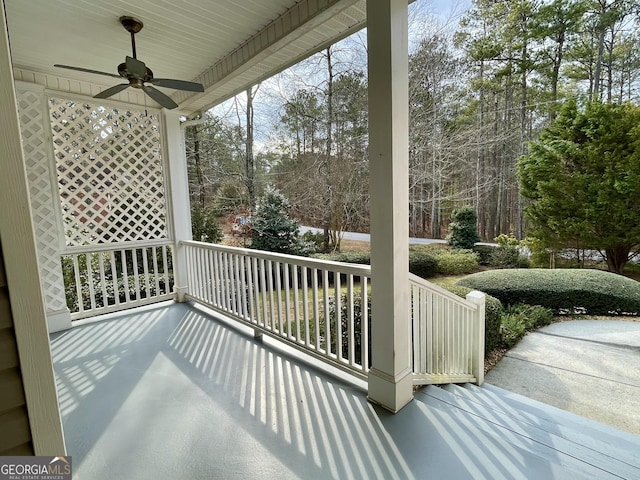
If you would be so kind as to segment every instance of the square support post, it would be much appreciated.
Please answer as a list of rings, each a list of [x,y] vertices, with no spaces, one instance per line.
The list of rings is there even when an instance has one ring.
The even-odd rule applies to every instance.
[[[478,310],[474,320],[473,335],[472,371],[476,379],[476,384],[481,386],[484,382],[485,331],[485,309],[486,297],[484,293],[475,290],[470,292],[466,296],[467,300],[477,305]]]
[[[3,324],[3,331],[10,331],[6,323],[13,324],[31,436],[35,455],[63,456],[66,453],[46,321],[44,298],[38,268],[36,246],[22,145],[6,19],[4,1],[0,0],[0,163],[3,169],[0,178],[0,220],[1,255],[4,260],[5,277],[0,288],[8,288],[10,314],[5,308],[0,316]],[[3,349],[11,343],[3,340]]]
[[[370,191],[372,292],[372,365],[368,379],[368,400],[396,413],[412,399],[411,326],[409,311],[408,250],[408,53],[408,9],[406,0],[369,0],[367,4],[368,50]]]
[[[185,248],[179,245],[179,241],[187,241],[192,239],[187,164],[184,136],[184,132],[180,124],[180,118],[181,112],[163,109],[163,116],[165,148],[167,158],[165,164],[167,173],[165,177],[168,182],[168,201],[170,208],[171,233],[174,243],[173,260],[174,282],[174,289],[178,302],[184,302],[186,293],[188,292],[187,263]]]

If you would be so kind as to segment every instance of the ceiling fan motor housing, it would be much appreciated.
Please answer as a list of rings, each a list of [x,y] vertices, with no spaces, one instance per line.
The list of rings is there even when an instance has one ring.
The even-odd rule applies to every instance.
[[[134,82],[135,80],[139,80],[141,87],[143,82],[147,82],[153,79],[153,74],[152,70],[145,66],[146,70],[145,76],[143,78],[139,78],[134,74],[128,71],[127,67],[125,62],[118,65],[118,72],[120,76],[130,81]],[[134,85],[132,82],[132,86],[138,86]]]

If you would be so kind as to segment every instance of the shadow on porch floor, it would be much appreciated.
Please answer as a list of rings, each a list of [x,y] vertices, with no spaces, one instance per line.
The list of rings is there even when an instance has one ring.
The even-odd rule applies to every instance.
[[[600,464],[594,449],[579,458],[573,446],[563,449],[555,435],[532,425],[533,433],[520,425],[517,415],[504,415],[447,399],[448,391],[431,386],[416,395],[414,401],[395,416],[367,402],[365,391],[252,337],[249,332],[213,318],[195,306],[169,303],[113,315],[106,321],[86,324],[52,336],[52,349],[68,453],[73,457],[74,479],[111,479],[314,478],[490,478],[626,478],[617,474],[636,467],[627,463],[611,466],[607,456]]]

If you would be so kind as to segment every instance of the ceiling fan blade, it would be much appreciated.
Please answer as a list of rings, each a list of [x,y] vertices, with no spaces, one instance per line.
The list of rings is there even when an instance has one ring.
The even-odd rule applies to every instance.
[[[172,79],[154,78],[148,82],[157,86],[170,88],[178,90],[190,91],[197,92],[204,92],[204,88],[202,84],[194,82],[179,80]]]
[[[169,109],[173,109],[179,106],[172,99],[160,91],[152,87],[146,85],[142,87],[145,93],[147,93],[149,96],[163,107]]]
[[[55,64],[54,67],[62,68],[79,71],[88,73],[101,75],[108,76],[116,78],[121,78],[121,76],[120,75],[104,72],[78,67],[63,65],[59,64]]]
[[[120,92],[130,86],[129,84],[121,84],[114,86],[102,91],[93,97],[94,98],[105,99],[114,95]]]
[[[126,59],[126,68],[129,74],[137,78],[144,79],[147,73],[147,69],[145,63],[135,58],[127,56]]]

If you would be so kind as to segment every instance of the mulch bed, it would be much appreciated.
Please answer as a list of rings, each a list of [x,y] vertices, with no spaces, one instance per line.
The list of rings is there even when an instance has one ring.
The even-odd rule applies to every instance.
[[[508,349],[504,348],[497,348],[490,352],[489,355],[485,358],[484,367],[484,371],[485,375],[501,360],[506,353],[507,353]]]

